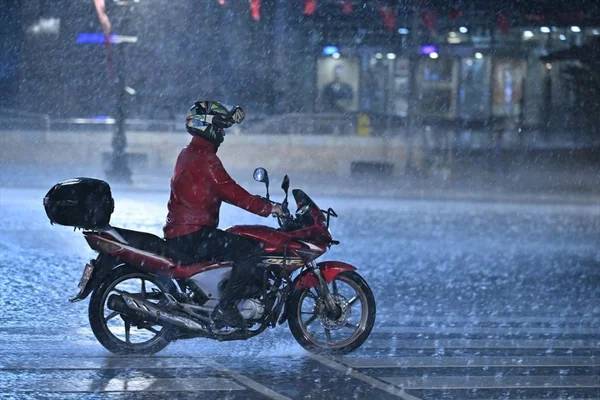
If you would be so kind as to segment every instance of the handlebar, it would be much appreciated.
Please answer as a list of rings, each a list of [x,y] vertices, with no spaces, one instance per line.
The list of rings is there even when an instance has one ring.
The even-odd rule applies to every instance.
[[[281,203],[282,211],[283,211],[283,215],[277,215],[276,217],[281,228],[285,230],[289,230],[293,225],[295,222],[295,220],[292,214],[290,213],[287,200]]]
[[[291,230],[296,229],[298,218],[294,217],[289,210],[288,205],[287,199],[280,203],[283,213],[283,215],[275,215],[281,228],[285,230]],[[329,228],[331,217],[338,217],[337,213],[331,208],[329,208],[326,210],[319,209],[319,211],[324,214],[326,221],[325,221],[327,228]],[[279,204],[279,203],[269,200],[273,204]]]
[[[296,220],[289,210],[287,201],[283,201],[282,203],[278,203],[270,200],[271,204],[280,204],[283,211],[283,215],[273,215],[277,218],[279,226],[284,230],[290,230],[294,229],[294,225],[296,222]]]

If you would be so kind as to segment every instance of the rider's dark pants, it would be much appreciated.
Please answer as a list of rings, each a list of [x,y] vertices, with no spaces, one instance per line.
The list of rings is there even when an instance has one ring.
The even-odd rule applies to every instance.
[[[254,240],[214,228],[204,228],[196,232],[178,237],[167,239],[167,247],[176,254],[183,264],[190,264],[196,262],[209,260],[220,261],[233,261],[234,265],[227,285],[223,293],[222,304],[249,297],[253,294],[253,288],[260,287],[262,275],[256,264],[260,261],[260,256],[263,251],[261,245]]]

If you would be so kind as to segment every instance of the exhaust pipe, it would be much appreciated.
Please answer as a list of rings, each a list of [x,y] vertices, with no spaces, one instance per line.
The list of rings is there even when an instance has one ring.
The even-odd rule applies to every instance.
[[[192,331],[206,332],[207,328],[201,324],[189,318],[183,317],[169,312],[158,307],[154,304],[144,300],[138,299],[123,293],[120,295],[112,294],[108,299],[107,306],[113,310],[137,318],[148,321],[155,322],[162,325],[171,325],[185,330]]]

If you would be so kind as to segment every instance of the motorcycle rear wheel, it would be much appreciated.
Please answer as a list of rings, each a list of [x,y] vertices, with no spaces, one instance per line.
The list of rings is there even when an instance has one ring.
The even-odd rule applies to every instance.
[[[150,326],[148,332],[155,334],[150,339],[136,343],[130,340],[131,327],[136,324],[114,311],[110,310],[107,306],[107,300],[111,291],[113,294],[116,286],[128,280],[139,280],[146,291],[146,285],[164,293],[173,293],[176,289],[174,284],[171,280],[144,273],[125,265],[117,268],[95,289],[91,296],[88,309],[88,314],[91,328],[95,336],[102,346],[111,352],[117,354],[139,354],[148,355],[156,353],[162,350],[170,343],[171,329],[162,326],[160,330]],[[109,319],[112,326],[119,318],[124,325],[125,341],[116,334],[109,325]]]
[[[357,272],[347,271],[338,275],[329,285],[330,290],[337,304],[342,307],[342,315],[336,320],[330,319],[325,313],[323,300],[319,298],[314,289],[310,288],[296,290],[290,295],[287,308],[288,324],[291,332],[300,345],[309,351],[317,353],[344,354],[351,352],[363,344],[368,337],[374,325],[376,313],[375,299],[371,290],[366,282]],[[356,319],[356,306],[360,300],[360,315]],[[350,289],[341,290],[341,286],[346,286]]]

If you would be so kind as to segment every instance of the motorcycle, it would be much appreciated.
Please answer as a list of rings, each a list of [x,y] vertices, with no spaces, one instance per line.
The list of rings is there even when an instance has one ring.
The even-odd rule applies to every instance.
[[[341,354],[351,352],[365,342],[373,328],[376,312],[375,299],[369,286],[352,265],[338,261],[315,261],[331,247],[340,243],[331,237],[329,227],[331,219],[338,216],[333,209],[322,210],[300,189],[291,190],[298,208],[293,216],[288,209],[289,178],[285,175],[281,186],[285,195],[282,205],[285,215],[277,217],[279,228],[257,225],[239,225],[230,227],[228,231],[260,242],[264,248],[259,269],[263,275],[251,291],[252,295],[236,304],[244,323],[241,327],[217,326],[211,317],[232,269],[232,262],[215,262],[210,260],[183,266],[169,253],[164,239],[148,233],[113,227],[106,223],[87,224],[82,233],[90,247],[98,253],[98,257],[86,264],[78,287],[79,291],[70,301],[81,301],[91,295],[88,310],[91,328],[98,341],[109,351],[118,354],[153,354],[165,348],[171,341],[192,338],[206,338],[223,341],[248,339],[287,321],[290,331],[299,344],[309,351]],[[269,199],[269,177],[264,167],[254,170],[254,179],[266,185],[266,199]],[[44,201],[48,213],[50,203],[73,205],[78,201],[63,199],[55,202],[48,193]],[[101,206],[111,213],[114,206],[111,198]]]

